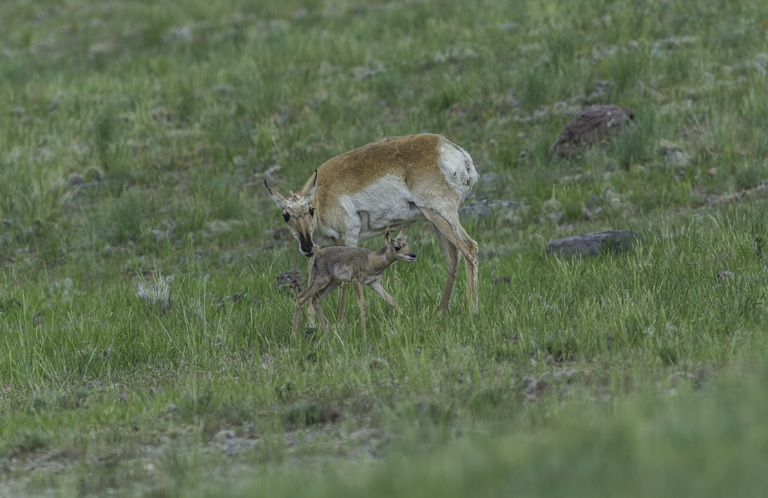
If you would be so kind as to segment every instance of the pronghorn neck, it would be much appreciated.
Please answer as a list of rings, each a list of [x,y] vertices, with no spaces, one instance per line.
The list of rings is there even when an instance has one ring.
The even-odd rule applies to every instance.
[[[390,247],[386,247],[377,252],[380,257],[383,264],[383,268],[386,268],[396,261],[395,256],[389,248]]]

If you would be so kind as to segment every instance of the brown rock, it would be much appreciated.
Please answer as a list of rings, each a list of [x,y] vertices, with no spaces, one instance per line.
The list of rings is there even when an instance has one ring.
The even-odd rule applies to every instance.
[[[568,122],[557,140],[550,149],[550,158],[555,156],[566,158],[579,155],[588,147],[606,142],[618,134],[621,130],[634,123],[634,112],[628,108],[622,108],[612,105],[599,105],[590,107],[581,112]]]
[[[304,288],[305,275],[303,271],[295,269],[281,274],[276,277],[275,286],[279,289],[286,289],[295,291],[299,291]]]

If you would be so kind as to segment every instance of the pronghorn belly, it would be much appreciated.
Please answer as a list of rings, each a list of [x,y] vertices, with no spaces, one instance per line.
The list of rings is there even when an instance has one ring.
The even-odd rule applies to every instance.
[[[359,226],[359,240],[367,239],[384,233],[387,228],[394,229],[425,219],[421,211],[416,205],[411,192],[402,178],[396,175],[386,175],[359,192],[342,196],[339,200],[347,215],[347,227]]]
[[[334,266],[333,272],[335,277],[339,281],[346,282],[350,282],[352,278],[354,272],[353,268],[348,265],[343,264]]]
[[[370,286],[372,284],[381,280],[382,276],[381,272],[376,274],[370,275],[360,275],[359,281],[364,285]]]

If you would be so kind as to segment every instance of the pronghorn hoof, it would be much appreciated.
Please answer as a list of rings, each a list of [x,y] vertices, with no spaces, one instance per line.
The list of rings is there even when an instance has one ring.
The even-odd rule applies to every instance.
[[[317,331],[317,327],[307,327],[304,333],[304,336],[307,337],[313,337]]]

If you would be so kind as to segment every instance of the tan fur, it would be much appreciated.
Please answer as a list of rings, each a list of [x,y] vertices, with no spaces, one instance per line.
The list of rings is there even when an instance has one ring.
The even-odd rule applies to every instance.
[[[269,193],[284,213],[290,216],[289,227],[300,244],[301,253],[311,257],[317,246],[356,246],[362,240],[381,234],[387,226],[404,227],[421,220],[429,221],[435,226],[446,260],[448,275],[439,310],[447,310],[453,289],[460,257],[464,256],[467,266],[469,300],[472,311],[477,311],[477,243],[471,239],[459,222],[458,207],[479,178],[470,156],[461,148],[438,134],[421,134],[382,140],[335,157],[321,165],[298,193],[292,193],[287,200],[267,186]],[[315,210],[315,217],[307,216],[310,208]]]
[[[398,260],[411,262],[416,260],[417,255],[411,252],[401,230],[397,237],[391,239],[387,230],[385,237],[387,242],[385,247],[377,252],[361,248],[337,246],[327,247],[319,250],[314,257],[311,270],[309,286],[299,296],[295,307],[293,329],[294,335],[299,327],[302,307],[310,301],[322,326],[325,322],[319,302],[340,284],[351,282],[355,290],[364,330],[366,330],[366,306],[362,291],[362,284],[367,285],[401,313],[402,311],[392,296],[385,291],[380,282],[384,271],[393,263]]]

